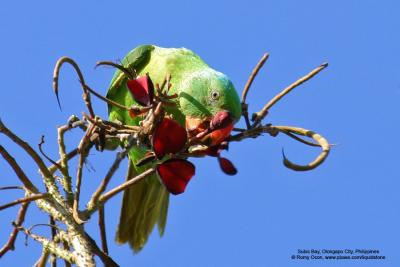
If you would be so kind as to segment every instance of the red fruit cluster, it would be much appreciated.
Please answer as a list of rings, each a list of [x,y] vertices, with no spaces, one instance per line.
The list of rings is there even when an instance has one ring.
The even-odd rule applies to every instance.
[[[172,156],[184,149],[188,139],[186,129],[170,118],[164,117],[157,126],[153,134],[152,143],[154,153],[157,159],[161,160],[166,156]],[[195,166],[186,159],[171,158],[164,161],[156,166],[157,173],[169,192],[173,194],[180,194],[184,192],[187,185],[195,173]],[[149,76],[148,75],[139,77],[127,81],[127,86],[133,97],[138,104],[147,107],[153,104],[154,98],[154,86]],[[227,148],[226,142],[219,141],[223,143],[214,144],[205,152],[208,155],[217,157],[221,168],[227,175],[233,175],[237,173],[235,166],[227,159],[220,156],[221,151]],[[225,129],[226,114],[217,114],[212,121],[210,127],[210,135],[215,131]],[[221,127],[215,125],[221,125]]]

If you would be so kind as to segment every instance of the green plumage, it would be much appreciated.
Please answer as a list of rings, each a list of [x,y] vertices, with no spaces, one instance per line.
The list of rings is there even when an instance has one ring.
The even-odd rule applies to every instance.
[[[148,73],[154,84],[161,84],[167,74],[171,75],[172,87],[169,94],[176,93],[180,96],[176,99],[177,108],[166,109],[181,125],[185,126],[185,118],[191,117],[203,120],[208,119],[221,110],[229,111],[234,121],[240,120],[241,108],[239,98],[230,80],[223,74],[212,69],[194,53],[187,49],[163,48],[150,45],[142,45],[131,51],[122,61],[122,66],[135,70],[140,76]],[[116,239],[118,243],[129,243],[133,250],[137,252],[143,248],[153,228],[157,223],[160,235],[164,232],[168,210],[169,194],[158,178],[154,175],[136,184],[124,193],[120,221],[117,232]],[[121,71],[117,70],[112,80],[106,97],[127,106],[136,104],[126,86],[127,77]],[[135,147],[128,153],[131,160],[129,167],[129,177],[133,177],[147,169],[148,165],[141,167],[134,166],[136,162],[143,157],[146,152],[144,147]],[[109,119],[131,125],[138,125],[140,118],[131,118],[127,112],[116,107],[109,105]]]

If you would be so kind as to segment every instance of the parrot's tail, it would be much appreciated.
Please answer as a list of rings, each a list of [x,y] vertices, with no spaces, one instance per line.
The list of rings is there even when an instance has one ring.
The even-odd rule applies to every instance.
[[[169,193],[154,174],[134,185],[124,192],[122,205],[119,225],[117,230],[116,241],[121,244],[129,242],[130,246],[135,252],[139,252],[145,245],[156,223],[161,237],[165,231],[169,200]],[[132,178],[141,172],[133,165],[132,161],[129,161],[128,173],[127,177]]]

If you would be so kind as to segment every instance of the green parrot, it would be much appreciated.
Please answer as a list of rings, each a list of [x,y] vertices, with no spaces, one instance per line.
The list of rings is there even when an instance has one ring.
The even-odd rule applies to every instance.
[[[210,134],[209,141],[213,144],[217,144],[229,136],[234,124],[241,118],[241,104],[237,93],[232,83],[226,75],[211,68],[196,54],[186,48],[164,48],[151,45],[143,45],[137,47],[127,54],[121,63],[124,67],[134,71],[141,76],[148,74],[154,84],[161,84],[167,74],[171,75],[171,85],[170,94],[177,94],[175,107],[166,107],[166,112],[173,116],[174,120],[186,128],[188,134],[193,136],[206,129],[216,114],[224,112],[230,117],[230,127],[226,127],[216,134]],[[169,193],[155,173],[136,184],[124,192],[119,224],[116,235],[116,242],[121,244],[128,243],[136,253],[142,249],[154,227],[157,223],[160,236],[163,235],[166,224],[169,201]],[[117,70],[110,84],[107,94],[107,98],[129,107],[137,104],[126,86],[128,78],[121,70]],[[145,147],[135,146],[129,152],[130,163],[128,169],[129,173],[128,177],[132,178],[147,169],[148,165],[137,167],[136,163],[143,158],[147,151]],[[132,118],[127,111],[109,104],[108,108],[110,121],[116,121],[131,125],[138,125],[142,118],[140,116]]]

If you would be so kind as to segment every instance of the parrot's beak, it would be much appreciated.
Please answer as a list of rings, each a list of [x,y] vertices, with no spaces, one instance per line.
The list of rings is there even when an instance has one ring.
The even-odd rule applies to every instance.
[[[220,111],[211,118],[201,119],[190,117],[186,117],[186,129],[189,134],[189,138],[195,137],[205,144],[213,146],[219,144],[223,141],[228,138],[234,126],[231,114],[225,110]]]

